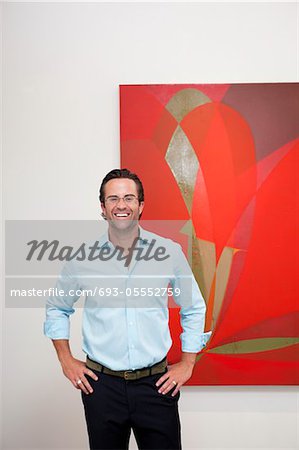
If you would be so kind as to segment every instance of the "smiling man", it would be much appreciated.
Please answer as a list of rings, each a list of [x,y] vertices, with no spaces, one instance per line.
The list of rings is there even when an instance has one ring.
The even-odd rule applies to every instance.
[[[92,290],[96,287],[102,294],[97,300],[86,297],[83,320],[83,349],[87,356],[85,363],[73,357],[69,344],[69,317],[74,311],[73,306],[78,296],[49,297],[47,304],[47,315],[45,325],[45,334],[52,339],[65,375],[77,389],[81,390],[91,449],[127,449],[132,428],[140,449],[181,450],[181,437],[178,404],[181,386],[191,377],[197,353],[205,346],[211,333],[204,333],[205,303],[181,248],[177,243],[142,229],[138,223],[144,207],[144,193],[142,184],[137,175],[126,169],[115,169],[107,174],[100,187],[100,200],[103,217],[108,221],[108,231],[99,242],[99,247],[112,257],[96,261],[91,267],[91,261],[71,261],[66,265],[56,285],[66,292],[80,288]],[[168,324],[168,295],[173,297],[180,310],[182,330],[182,357],[180,362],[168,366],[166,356],[172,344]],[[124,258],[115,258],[115,248],[121,249]],[[143,250],[147,256],[153,250],[154,257],[139,257]]]

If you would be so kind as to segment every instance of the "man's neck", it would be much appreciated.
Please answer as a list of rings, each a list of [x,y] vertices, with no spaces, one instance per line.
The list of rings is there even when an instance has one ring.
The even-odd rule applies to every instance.
[[[132,229],[126,230],[119,230],[112,227],[109,227],[108,233],[109,237],[109,239],[115,247],[120,247],[124,249],[125,253],[129,252],[128,251],[132,246],[134,242],[139,236],[139,227],[137,223]]]

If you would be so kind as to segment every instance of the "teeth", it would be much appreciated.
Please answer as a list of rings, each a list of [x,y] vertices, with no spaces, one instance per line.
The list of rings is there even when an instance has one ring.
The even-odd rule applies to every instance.
[[[126,213],[116,213],[115,215],[118,217],[126,217],[130,214]]]

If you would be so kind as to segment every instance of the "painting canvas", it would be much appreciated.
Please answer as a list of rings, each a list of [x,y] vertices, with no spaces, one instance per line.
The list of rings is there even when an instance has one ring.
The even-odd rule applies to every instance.
[[[120,113],[121,167],[126,167],[138,174],[144,183],[146,205],[142,219],[178,224],[177,236],[189,261],[207,305],[206,331],[212,330],[212,335],[206,347],[198,355],[193,375],[187,384],[196,385],[293,385],[299,382],[299,323],[298,300],[298,239],[295,232],[298,227],[298,171],[299,131],[299,83],[256,83],[248,84],[120,85]],[[170,363],[180,360],[180,325],[178,308],[170,308],[170,323],[173,345],[168,355]]]

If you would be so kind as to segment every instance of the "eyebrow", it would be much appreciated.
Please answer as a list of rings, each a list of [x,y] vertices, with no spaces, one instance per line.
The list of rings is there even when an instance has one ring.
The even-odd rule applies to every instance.
[[[129,196],[133,196],[137,198],[138,197],[134,194],[128,193],[129,194],[125,194],[124,197]],[[112,194],[107,197],[107,198],[114,197],[120,197],[116,194]]]

